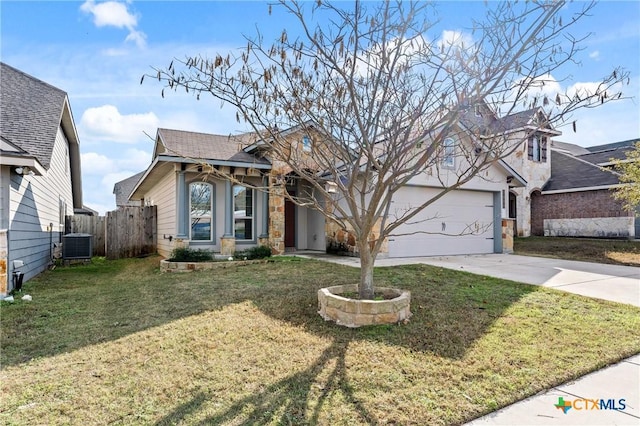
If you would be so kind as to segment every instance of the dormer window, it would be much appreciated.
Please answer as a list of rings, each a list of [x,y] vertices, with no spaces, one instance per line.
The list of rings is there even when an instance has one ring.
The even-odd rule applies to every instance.
[[[540,162],[546,162],[547,156],[547,137],[537,134],[535,134],[528,139],[528,159],[533,161]]]
[[[303,151],[310,152],[311,150],[311,140],[309,136],[303,136],[302,141],[302,145]]]

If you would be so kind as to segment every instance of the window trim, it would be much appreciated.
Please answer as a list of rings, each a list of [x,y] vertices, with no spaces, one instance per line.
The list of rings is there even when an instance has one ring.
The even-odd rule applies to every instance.
[[[548,137],[542,134],[537,133],[530,136],[527,140],[527,148],[528,160],[536,162],[546,163],[547,159]]]
[[[255,192],[253,188],[244,185],[238,184],[234,184],[232,187],[232,203],[233,225],[233,233],[235,239],[237,243],[250,243],[255,242],[255,234],[256,218],[255,211],[256,201]],[[236,216],[235,213],[235,187],[243,187],[247,191],[251,191],[251,216],[246,216],[246,208],[245,211],[245,216]],[[235,227],[236,221],[237,219],[244,220],[251,219],[251,238],[239,238],[236,236]],[[245,198],[246,200],[246,193]]]
[[[197,243],[203,243],[212,242],[214,238],[214,187],[211,183],[207,182],[197,181],[188,183],[189,205],[188,215],[189,223],[189,241]],[[204,215],[194,216],[192,208],[192,194],[191,189],[192,185],[207,185],[210,189],[210,215]],[[210,230],[209,239],[193,239],[193,221],[194,217],[201,218],[208,218],[210,221]]]
[[[304,135],[301,140],[302,146],[303,151],[307,152],[311,152],[312,150],[312,141],[310,137],[308,135]]]
[[[448,137],[443,140],[442,147],[442,158],[440,162],[441,166],[445,168],[451,169],[455,168],[455,151],[456,143],[454,139],[450,137]],[[447,142],[450,141],[450,143]]]

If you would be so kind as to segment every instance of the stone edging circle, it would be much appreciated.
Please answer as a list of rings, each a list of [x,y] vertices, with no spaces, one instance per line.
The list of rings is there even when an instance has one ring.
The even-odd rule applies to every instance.
[[[354,328],[366,325],[399,323],[409,319],[411,315],[410,308],[410,302],[411,296],[409,291],[391,288],[376,288],[376,292],[391,293],[396,296],[386,300],[368,300],[350,299],[339,295],[344,293],[357,292],[357,285],[343,285],[323,288],[318,291],[319,314],[327,321],[334,321],[339,325]]]

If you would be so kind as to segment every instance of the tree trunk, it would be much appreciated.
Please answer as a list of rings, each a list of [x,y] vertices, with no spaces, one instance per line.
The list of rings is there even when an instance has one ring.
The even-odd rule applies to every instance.
[[[372,254],[368,243],[367,241],[363,244],[358,244],[360,253],[360,264],[361,268],[360,272],[359,295],[359,299],[370,300],[374,299],[374,291],[373,274],[375,259],[375,254]]]

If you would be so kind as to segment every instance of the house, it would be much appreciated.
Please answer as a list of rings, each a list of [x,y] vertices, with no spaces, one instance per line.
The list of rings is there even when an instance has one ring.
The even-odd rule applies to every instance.
[[[307,208],[295,206],[284,199],[255,188],[268,186],[279,169],[257,149],[246,151],[242,149],[252,145],[257,140],[254,134],[244,134],[232,137],[160,128],[157,133],[152,162],[132,190],[129,199],[139,200],[142,205],[157,205],[158,254],[168,257],[174,248],[187,245],[194,248],[207,249],[227,255],[257,245],[270,245],[277,254],[292,249],[325,250],[324,221],[320,213]],[[216,169],[236,177],[235,184],[215,174]]]
[[[0,294],[5,294],[12,289],[14,272],[23,273],[25,282],[51,265],[54,249],[60,246],[64,229],[65,216],[83,207],[82,197],[79,141],[67,95],[64,91],[20,71],[0,62],[0,278]],[[23,266],[15,268],[21,261]]]
[[[130,200],[129,197],[133,189],[144,174],[144,170],[130,177],[118,182],[114,184],[114,188],[113,193],[116,198],[116,206],[121,207],[140,206],[141,204],[140,200]]]
[[[296,205],[274,191],[260,191],[259,187],[272,186],[278,179],[291,195],[309,190],[303,179],[296,179],[289,174],[284,163],[272,157],[262,148],[264,141],[249,132],[234,137],[160,128],[157,132],[152,163],[137,181],[128,198],[144,205],[157,205],[158,252],[167,258],[175,247],[206,248],[225,255],[256,245],[269,245],[276,254],[291,250],[325,250],[332,245],[355,246],[348,230],[327,221],[321,213],[310,208]],[[516,212],[509,207],[521,201],[521,222],[529,224],[528,193],[544,185],[550,173],[547,151],[550,137],[560,134],[549,126],[542,110],[535,109],[499,118],[483,104],[480,108],[470,105],[463,110],[452,137],[447,139],[449,155],[439,169],[414,178],[409,184],[398,191],[393,201],[396,211],[411,206],[416,199],[425,199],[438,192],[448,172],[468,166],[463,160],[454,158],[456,149],[466,149],[481,146],[493,137],[503,137],[507,145],[513,145],[512,161],[498,160],[462,187],[447,194],[409,223],[402,225],[384,246],[382,256],[392,257],[491,253],[511,250],[509,212]],[[292,152],[303,153],[317,140],[293,127],[284,131],[291,142]],[[226,179],[215,171],[233,175],[236,183]],[[475,232],[464,232],[471,222],[476,227]],[[439,220],[424,220],[435,212]]]
[[[542,187],[531,194],[531,208],[532,212],[531,231],[533,235],[623,238],[640,238],[640,219],[634,212],[623,209],[623,202],[613,199],[611,189],[620,185],[617,172],[612,168],[612,160],[622,160],[626,158],[626,153],[634,148],[637,139],[585,148],[571,144],[553,141],[551,148],[551,176]]]

